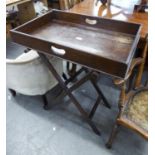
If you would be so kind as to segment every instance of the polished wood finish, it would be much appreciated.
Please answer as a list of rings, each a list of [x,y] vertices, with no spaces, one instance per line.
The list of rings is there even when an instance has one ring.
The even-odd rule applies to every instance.
[[[108,18],[112,19],[138,23],[142,25],[142,28],[140,34],[141,37],[139,43],[138,42],[138,47],[140,50],[139,56],[140,56],[145,59],[147,58],[147,51],[145,50],[147,45],[146,37],[148,33],[148,13],[146,12],[138,12],[134,11],[134,6],[137,4],[139,4],[139,0],[129,1],[111,0],[111,1],[110,5],[104,5],[101,3],[100,2],[96,3],[96,0],[84,0],[84,1],[76,5],[68,11],[75,13],[83,14]],[[141,82],[142,77],[142,73],[144,68],[145,63],[144,63],[140,65],[138,71],[136,83],[136,87],[139,87]],[[148,1],[146,0],[142,0],[141,4],[142,3],[146,3]]]
[[[134,59],[133,60],[131,66],[129,70],[129,72],[127,78],[122,80],[120,79],[115,79],[114,82],[119,88],[120,86],[121,91],[119,99],[119,105],[118,103],[119,110],[119,114],[118,112],[117,118],[112,131],[108,141],[106,144],[107,148],[111,148],[112,146],[113,141],[115,137],[119,126],[121,125],[125,127],[133,130],[139,134],[146,139],[148,139],[148,135],[147,131],[146,131],[140,127],[135,124],[135,123],[131,121],[126,118],[124,120],[123,113],[125,111],[125,107],[127,107],[130,100],[138,93],[144,90],[147,90],[147,86],[140,87],[135,90],[136,89],[133,89],[127,90],[127,79],[128,81],[133,70],[137,65],[141,66],[140,64],[144,63],[142,58],[136,58]]]
[[[118,20],[126,21],[129,22],[133,22],[137,23],[142,24],[141,34],[141,38],[145,38],[148,32],[148,13],[134,12],[134,6],[135,4],[139,4],[139,0],[129,1],[111,0],[111,4],[107,6],[106,5],[102,5],[102,3],[98,2],[96,5],[96,0],[84,0],[84,1],[78,4],[77,4],[72,8],[68,11],[75,13],[83,14],[92,16],[96,16],[113,19]]]
[[[64,12],[65,11],[51,11],[43,16],[36,19],[12,31],[12,37],[14,41],[21,44],[40,51],[44,52],[48,54],[54,55],[67,60],[86,66],[105,73],[124,78],[128,69],[135,51],[139,38],[140,25],[136,24],[119,21],[106,19],[101,18]],[[58,49],[65,50],[65,54],[57,54],[51,49],[51,45]],[[93,24],[87,23],[87,19],[90,22],[95,20],[95,25]]]

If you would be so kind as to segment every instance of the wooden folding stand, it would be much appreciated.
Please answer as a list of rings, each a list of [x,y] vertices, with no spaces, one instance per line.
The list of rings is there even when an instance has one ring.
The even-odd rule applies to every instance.
[[[131,64],[135,51],[137,44],[139,40],[140,25],[138,24],[106,19],[97,17],[83,15],[71,13],[56,10],[52,10],[45,14],[11,31],[12,38],[15,42],[23,45],[33,49],[36,49],[42,60],[44,61],[63,89],[70,98],[81,114],[91,127],[95,133],[99,135],[100,133],[92,121],[93,116],[95,112],[100,101],[103,100],[105,105],[110,108],[110,106],[95,81],[96,71],[103,72],[119,78],[125,78],[127,72]],[[98,96],[94,106],[89,114],[82,108],[80,104],[73,95],[72,91],[76,89],[81,85],[88,80],[92,83],[98,94]],[[91,71],[88,69],[83,68],[77,72],[69,79],[65,83],[60,77],[57,72],[44,54],[55,56],[65,60],[70,61],[76,64],[95,70],[95,71]],[[74,78],[83,71],[87,74],[79,81],[75,82],[73,86],[69,88],[68,85]]]
[[[103,100],[105,106],[109,108],[110,108],[110,106],[109,104],[94,80],[96,80],[93,77],[95,72],[91,71],[86,70],[88,69],[82,68],[72,77],[65,82],[62,79],[53,66],[49,61],[47,57],[43,54],[39,52],[38,53],[42,60],[47,66],[51,72],[57,80],[58,81],[60,85],[66,93],[70,98],[71,99],[73,104],[74,104],[81,114],[84,119],[85,119],[92,129],[97,135],[100,135],[100,133],[96,126],[95,125],[91,120],[92,119],[95,112],[99,103],[103,103],[100,101]],[[77,100],[72,93],[72,92],[88,80],[90,80],[94,87],[98,93],[99,96],[98,96],[96,101],[90,113],[89,114],[85,111]],[[67,86],[75,77],[79,75],[82,71],[85,71],[87,74],[80,80],[75,83],[72,87],[68,88]]]

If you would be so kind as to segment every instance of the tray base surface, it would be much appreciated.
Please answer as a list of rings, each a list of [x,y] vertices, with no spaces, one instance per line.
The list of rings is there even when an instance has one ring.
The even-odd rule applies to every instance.
[[[102,57],[113,58],[119,61],[126,62],[128,55],[128,53],[130,50],[134,40],[134,36],[132,35],[121,33],[120,32],[108,31],[104,29],[95,28],[93,27],[80,25],[58,20],[52,20],[52,21],[48,23],[43,26],[37,28],[32,32],[30,34],[36,37],[59,44],[63,45],[68,47],[75,48],[82,51],[90,51],[88,52]]]

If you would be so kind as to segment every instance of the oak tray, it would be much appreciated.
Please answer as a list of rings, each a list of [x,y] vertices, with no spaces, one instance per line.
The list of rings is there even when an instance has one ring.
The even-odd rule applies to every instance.
[[[140,24],[126,22],[84,15],[78,14],[55,10],[52,10],[46,14],[22,25],[18,27],[11,31],[11,35],[14,42],[15,42],[44,53],[59,57],[66,60],[94,69],[98,71],[122,78],[124,78],[127,72],[135,52],[136,47],[139,40],[140,35],[139,34],[141,26]]]

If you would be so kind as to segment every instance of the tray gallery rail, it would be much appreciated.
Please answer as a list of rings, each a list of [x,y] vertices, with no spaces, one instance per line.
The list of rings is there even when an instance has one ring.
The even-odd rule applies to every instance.
[[[126,22],[96,17],[89,16],[66,12],[62,11],[52,10],[46,14],[31,21],[11,31],[11,35],[13,40],[18,43],[23,45],[37,50],[41,52],[59,57],[75,63],[80,64],[89,68],[112,75],[117,77],[124,78],[129,68],[130,64],[135,52],[136,47],[140,37],[139,33],[141,28],[140,24]]]

